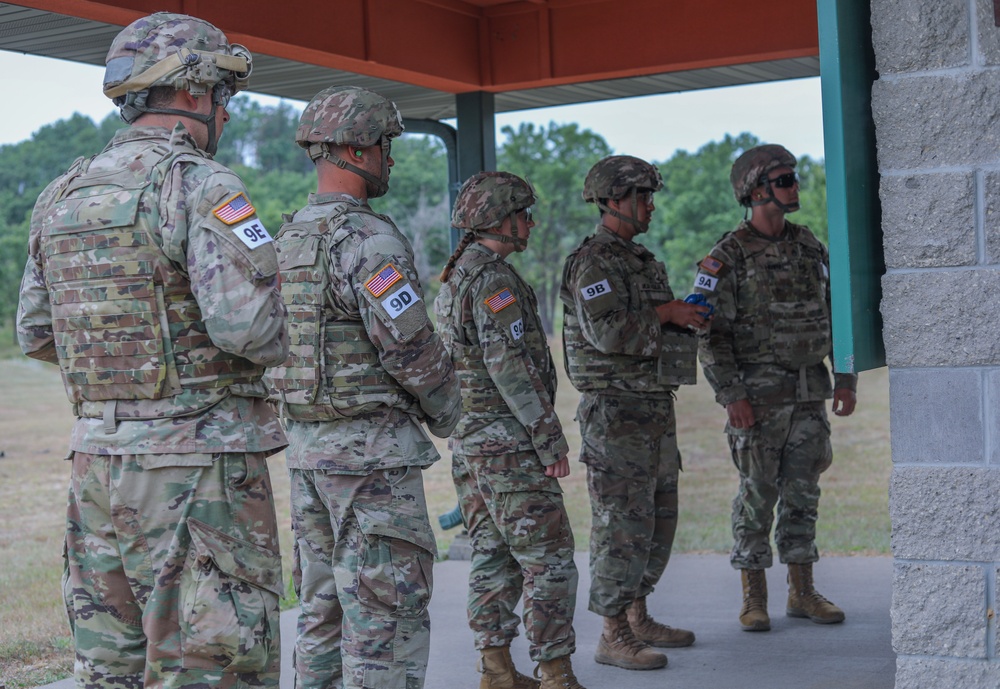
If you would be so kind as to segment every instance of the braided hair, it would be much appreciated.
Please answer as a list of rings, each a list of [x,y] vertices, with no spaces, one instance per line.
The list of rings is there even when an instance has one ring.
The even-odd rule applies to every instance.
[[[476,236],[475,232],[466,232],[460,241],[454,252],[447,262],[438,279],[442,282],[447,281],[458,259],[469,245],[475,240]]]

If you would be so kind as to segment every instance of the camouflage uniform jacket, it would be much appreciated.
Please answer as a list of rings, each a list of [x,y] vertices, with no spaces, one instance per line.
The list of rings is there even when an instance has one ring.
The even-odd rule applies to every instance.
[[[494,456],[534,450],[545,467],[568,455],[568,445],[554,407],[557,377],[538,313],[536,297],[532,289],[505,260],[479,243],[471,243],[459,258],[447,282],[443,285],[435,303],[435,311],[442,334],[462,384],[463,416],[451,437],[451,447],[455,452],[480,456]]]
[[[277,289],[277,259],[271,239],[258,220],[239,177],[198,149],[189,133],[179,124],[172,132],[160,127],[129,127],[118,132],[103,152],[89,161],[79,160],[68,174],[54,181],[39,197],[32,216],[28,259],[21,287],[17,327],[21,349],[32,358],[59,363],[78,419],[71,436],[71,450],[96,454],[160,454],[276,451],[285,445],[284,433],[267,403],[261,376],[264,366],[282,361],[288,352],[284,307]],[[160,370],[160,380],[145,389],[135,383],[150,365]],[[97,345],[109,352],[86,359],[79,353]],[[97,370],[104,357],[128,369]],[[114,187],[124,178],[134,178],[139,186]],[[106,376],[115,376],[113,383],[100,390]]]
[[[308,404],[282,404],[291,442],[286,455],[289,468],[316,469],[348,474],[366,474],[374,470],[405,466],[428,466],[441,457],[419,423],[423,419],[434,434],[445,438],[457,423],[460,412],[460,388],[449,357],[428,316],[410,244],[389,219],[374,212],[358,200],[342,193],[310,194],[308,205],[295,213],[289,224],[324,223],[339,212],[344,221],[335,223],[336,229],[323,239],[327,269],[324,309],[328,318],[343,324],[360,324],[358,332],[374,346],[378,360],[363,366],[379,368],[395,382],[369,395],[353,385],[326,390],[324,409]],[[342,213],[345,205],[356,209]]]
[[[610,389],[668,397],[677,385],[694,383],[696,342],[692,333],[660,324],[655,307],[674,300],[665,268],[644,245],[625,239],[599,224],[595,233],[586,239],[566,260],[560,294],[564,307],[563,339],[567,371],[574,386],[581,391]]]
[[[700,357],[707,377],[723,406],[745,398],[756,404],[777,404],[823,400],[832,397],[831,377],[823,359],[832,354],[830,311],[829,258],[827,249],[806,227],[786,222],[784,233],[775,239],[758,232],[745,220],[736,230],[725,235],[699,265],[694,287],[715,306],[714,319],[700,341]],[[835,374],[836,388],[856,389],[856,374]]]

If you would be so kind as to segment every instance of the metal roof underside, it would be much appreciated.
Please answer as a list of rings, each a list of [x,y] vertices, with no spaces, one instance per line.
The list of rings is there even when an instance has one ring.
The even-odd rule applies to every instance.
[[[495,94],[495,112],[508,112],[545,107],[808,77],[819,76],[819,57],[815,56],[661,74],[504,92]],[[251,85],[254,92],[307,102],[321,88],[337,84],[358,85],[380,93],[394,101],[407,118],[440,120],[456,117],[455,95],[451,93],[255,53]],[[106,50],[122,27],[34,9],[0,3],[0,49],[103,66]]]

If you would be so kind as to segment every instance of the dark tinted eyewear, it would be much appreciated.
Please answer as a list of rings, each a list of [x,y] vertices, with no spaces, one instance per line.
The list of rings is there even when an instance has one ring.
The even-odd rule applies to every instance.
[[[771,185],[777,188],[791,188],[800,181],[795,173],[786,173],[775,178],[767,180]]]
[[[529,224],[532,220],[532,208],[528,207],[521,210],[525,215],[525,222]]]

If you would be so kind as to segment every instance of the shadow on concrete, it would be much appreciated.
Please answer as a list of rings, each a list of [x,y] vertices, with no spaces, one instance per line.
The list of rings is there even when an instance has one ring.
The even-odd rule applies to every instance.
[[[581,574],[575,625],[578,649],[572,660],[577,677],[587,689],[614,687],[633,689],[806,689],[893,689],[895,673],[895,656],[891,649],[890,618],[892,560],[888,557],[827,557],[814,566],[817,589],[845,610],[848,619],[842,624],[826,626],[784,616],[786,568],[777,566],[768,571],[772,631],[751,633],[741,631],[737,619],[741,601],[740,580],[724,555],[677,555],[672,560],[659,587],[648,600],[649,611],[660,621],[696,631],[696,645],[685,649],[666,649],[670,661],[666,669],[642,672],[628,671],[596,664],[593,659],[601,629],[601,618],[586,610],[589,581],[586,552],[575,556]],[[449,560],[435,564],[435,593],[431,604],[432,644],[426,689],[453,689],[478,687],[477,658],[465,614],[468,561]],[[291,657],[296,610],[282,614],[283,669],[280,689],[292,689]],[[529,675],[533,668],[523,636],[516,639],[511,650],[519,669]],[[73,689],[71,679],[48,685],[44,689]]]

